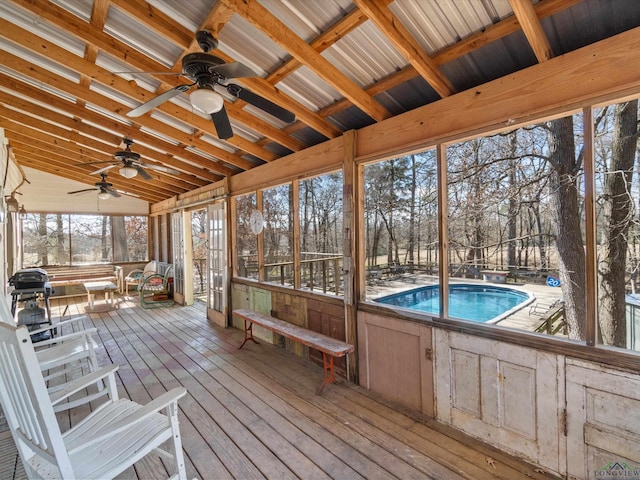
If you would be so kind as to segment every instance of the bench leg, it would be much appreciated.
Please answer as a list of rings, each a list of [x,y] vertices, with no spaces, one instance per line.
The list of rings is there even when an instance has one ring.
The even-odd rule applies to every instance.
[[[253,328],[253,323],[245,319],[244,320],[244,340],[240,346],[239,349],[241,349],[248,340],[250,340],[257,344],[260,344],[254,339],[253,335],[253,333],[252,326]]]
[[[324,388],[328,383],[337,383],[336,381],[334,367],[334,357],[323,352],[323,357],[324,377],[323,382],[317,391],[317,395],[321,395]]]

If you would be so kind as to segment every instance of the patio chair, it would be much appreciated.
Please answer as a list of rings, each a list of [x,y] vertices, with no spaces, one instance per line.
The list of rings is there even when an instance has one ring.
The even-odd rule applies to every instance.
[[[144,269],[135,269],[128,273],[124,280],[125,286],[125,293],[128,297],[129,293],[129,287],[133,285],[137,291],[143,280],[148,277],[152,275],[157,273],[157,261],[150,261],[145,265]]]
[[[561,297],[550,303],[541,302],[535,301],[537,302],[532,303],[529,309],[529,315],[534,316],[545,316],[552,310],[564,304],[564,299]]]
[[[86,317],[81,317],[65,321],[34,331],[28,331],[32,339],[38,332],[48,329],[57,329],[60,333],[49,340],[41,341],[34,344],[35,354],[50,394],[66,389],[69,381],[98,371],[99,367],[96,352],[98,344],[94,337],[98,333],[96,328],[85,329],[82,320]],[[109,393],[102,381],[96,380],[97,392],[61,404],[54,407],[56,412],[69,409],[92,401],[101,396]],[[75,328],[69,333],[61,333],[69,327]]]
[[[96,328],[85,329],[84,324],[85,317],[81,316],[54,324],[35,330],[30,330],[29,334],[32,340],[40,338],[42,333],[47,331],[56,332],[55,336],[49,334],[50,340],[39,341],[34,347],[39,369],[42,373],[50,394],[64,390],[70,380],[95,371],[99,368],[96,353],[97,343],[93,337],[97,332]],[[98,392],[85,394],[84,399],[77,395],[72,401],[67,401],[54,407],[57,412],[90,402],[103,395],[108,394],[105,384],[101,381],[96,380],[95,385]],[[7,303],[4,299],[0,299],[0,324],[15,327],[16,323]]]
[[[143,308],[153,308],[173,305],[173,299],[171,296],[170,288],[173,281],[173,265],[168,264],[163,274],[158,273],[150,276],[144,279],[139,287],[140,295],[140,303]]]
[[[101,479],[113,478],[150,453],[156,453],[172,463],[176,473],[172,478],[186,479],[186,474],[178,421],[178,410],[177,401],[186,394],[185,388],[177,388],[165,393],[143,406],[127,399],[118,399],[113,370],[108,373],[106,379],[115,392],[115,398],[104,403],[68,431],[62,433],[57,421],[52,402],[39,369],[35,351],[26,327],[15,327],[3,322],[0,326],[0,399],[16,446],[28,478]],[[170,439],[173,448],[161,448]]]

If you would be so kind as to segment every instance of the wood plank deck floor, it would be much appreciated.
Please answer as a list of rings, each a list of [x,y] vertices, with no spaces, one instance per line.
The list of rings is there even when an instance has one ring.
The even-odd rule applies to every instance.
[[[321,397],[314,393],[322,379],[322,368],[271,345],[247,345],[241,351],[242,331],[214,327],[206,321],[203,305],[144,310],[135,302],[121,300],[119,310],[89,315],[84,324],[97,326],[103,347],[98,352],[102,363],[112,362],[119,365],[119,389],[121,394],[143,404],[174,386],[183,385],[189,393],[180,402],[180,423],[189,478],[212,479],[469,479],[531,479],[556,478],[433,421],[391,406],[364,389],[350,383],[328,386]],[[0,441],[0,478],[23,478],[24,472],[10,453],[12,439],[5,435]],[[121,478],[151,479],[166,476],[161,460],[152,458],[141,461],[123,474]],[[66,316],[82,315],[84,303],[73,303],[74,299],[52,300],[54,319],[66,310]],[[79,408],[66,415],[58,414],[64,427],[75,424],[86,412]]]

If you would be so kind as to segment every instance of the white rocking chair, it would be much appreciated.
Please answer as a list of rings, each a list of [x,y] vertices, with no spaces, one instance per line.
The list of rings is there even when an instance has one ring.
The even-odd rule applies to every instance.
[[[114,397],[93,411],[79,423],[63,434],[60,430],[29,334],[26,327],[16,327],[0,321],[0,400],[28,478],[97,479],[113,478],[147,455],[153,452],[173,461],[177,473],[170,478],[186,479],[186,474],[179,430],[177,400],[186,394],[185,388],[175,388],[143,406],[126,399],[118,399],[113,367],[107,375]],[[173,449],[160,449],[169,439],[173,445]],[[163,408],[166,413],[160,413]]]
[[[42,372],[50,394],[66,388],[69,381],[86,375],[90,373],[98,371],[98,362],[96,354],[97,344],[93,336],[98,333],[96,328],[85,329],[82,321],[84,317],[65,321],[33,331],[29,331],[31,338],[43,331],[57,329],[59,333],[48,340],[38,342],[34,344],[37,359]],[[109,394],[102,380],[96,382],[97,392],[87,394],[81,399],[78,395],[72,402],[69,398],[66,402],[54,405],[54,411],[59,412],[90,402],[105,394]],[[72,332],[63,334],[63,329],[67,330],[73,328]]]

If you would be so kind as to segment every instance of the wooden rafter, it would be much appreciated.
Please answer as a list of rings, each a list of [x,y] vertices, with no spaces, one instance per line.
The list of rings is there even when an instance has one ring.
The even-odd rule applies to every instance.
[[[540,22],[540,21],[530,0],[508,0],[520,25],[539,62],[543,62],[548,60],[553,57],[553,51]]]
[[[456,91],[453,85],[439,69],[414,38],[398,19],[394,17],[387,7],[385,0],[355,0],[356,4],[367,16],[387,37],[416,70],[434,89],[442,97],[447,97]]]
[[[305,18],[307,7],[296,10],[287,4],[274,9],[259,0],[218,0],[188,28],[160,4],[143,0],[94,0],[73,12],[50,0],[5,0],[17,12],[15,23],[11,12],[0,19],[0,49],[0,106],[1,126],[15,137],[19,163],[90,184],[96,179],[87,176],[99,167],[69,166],[69,161],[80,163],[86,158],[112,159],[114,151],[122,149],[122,136],[134,138],[136,151],[146,163],[162,165],[181,171],[178,177],[159,173],[149,182],[139,177],[123,180],[114,168],[114,182],[137,188],[146,201],[164,200],[276,160],[292,151],[295,157],[326,139],[339,137],[350,122],[370,123],[353,105],[377,122],[392,115],[376,98],[385,98],[385,105],[394,105],[394,115],[403,107],[392,90],[421,76],[442,98],[456,93],[451,81],[464,69],[448,68],[449,80],[440,67],[514,34],[523,33],[540,64],[555,55],[540,22],[580,3],[585,0],[508,0],[513,13],[472,33],[429,56],[389,8],[393,0],[352,0],[344,11],[335,12],[332,18]],[[294,113],[297,120],[284,128],[260,115],[240,99],[224,102],[237,134],[227,141],[217,140],[211,120],[196,114],[184,101],[168,101],[147,114],[133,119],[124,116],[132,107],[170,89],[189,83],[181,74],[181,59],[186,53],[202,51],[195,39],[194,30],[208,30],[224,44],[213,53],[227,63],[238,61],[225,45],[241,21],[251,26],[243,33],[252,37],[259,30],[284,50],[264,78],[240,78],[236,83]],[[368,21],[410,64],[364,87],[351,80],[353,72],[341,71],[329,63],[322,53],[344,40],[348,43],[357,29]],[[300,82],[320,80],[339,92],[343,97],[315,112],[300,101],[296,89]],[[162,40],[157,52],[172,51],[174,56],[166,62],[128,43],[135,40],[136,26],[152,30]],[[115,74],[96,60],[114,59],[133,75]],[[288,76],[303,66],[320,78],[300,74],[287,83]],[[296,21],[305,22],[310,39],[304,41],[298,33]],[[143,80],[158,81],[156,92],[143,87]],[[72,50],[66,44],[65,35],[82,48]],[[158,75],[149,72],[175,72],[175,75]],[[51,162],[47,164],[47,149],[51,149]],[[109,23],[118,13],[119,23]],[[42,30],[32,27],[39,24],[47,24]],[[442,19],[454,25],[458,19]],[[31,16],[33,22],[17,20]],[[33,145],[24,139],[32,135]],[[322,161],[309,157],[308,163]],[[245,64],[252,60],[249,52]]]
[[[379,121],[389,117],[390,113],[380,104],[363,90],[344,74],[318,53],[265,8],[255,1],[220,0],[255,26],[277,43],[299,61],[310,69],[334,88],[340,92],[356,106],[375,120]]]

